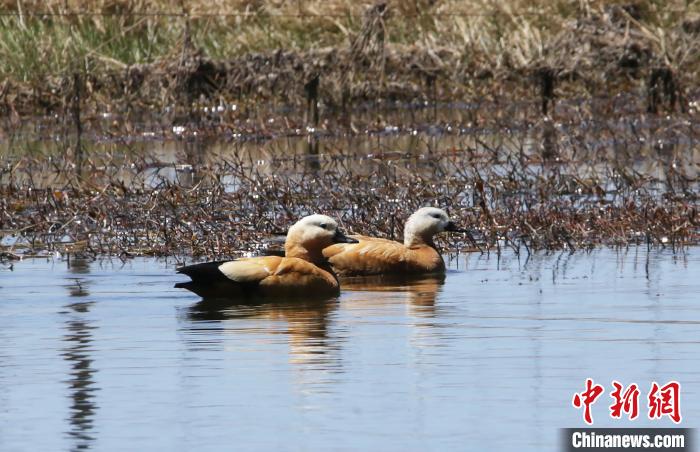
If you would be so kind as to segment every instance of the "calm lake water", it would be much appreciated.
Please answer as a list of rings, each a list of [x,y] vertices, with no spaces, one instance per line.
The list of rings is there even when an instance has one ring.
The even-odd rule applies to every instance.
[[[172,287],[175,282],[187,279],[174,273],[175,261],[149,259],[85,261],[30,259],[0,270],[0,451],[71,450],[362,450],[555,450],[559,442],[559,428],[583,426],[582,413],[570,406],[573,393],[583,391],[587,376],[606,387],[605,395],[593,407],[595,426],[630,426],[607,416],[612,379],[641,386],[640,417],[632,426],[673,426],[669,420],[647,421],[646,395],[653,380],[662,384],[673,379],[681,381],[683,426],[695,427],[700,417],[700,255],[698,247],[676,255],[667,250],[630,249],[619,251],[605,249],[592,252],[540,254],[531,257],[463,255],[452,261],[445,281],[427,280],[408,285],[348,284],[340,297],[326,302],[247,306],[203,306],[193,294]]]

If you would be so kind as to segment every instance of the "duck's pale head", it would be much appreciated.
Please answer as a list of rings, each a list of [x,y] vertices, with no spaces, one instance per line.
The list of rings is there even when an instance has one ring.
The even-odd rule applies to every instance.
[[[303,218],[293,225],[288,231],[285,246],[285,253],[287,257],[299,257],[310,261],[316,263],[323,261],[322,251],[323,249],[336,243],[357,243],[357,240],[347,237],[342,231],[334,219],[325,215],[314,214]]]
[[[432,244],[432,238],[435,234],[446,231],[460,231],[450,219],[446,212],[441,209],[433,207],[422,207],[410,216],[406,223],[404,231],[404,244],[409,247],[421,244]]]

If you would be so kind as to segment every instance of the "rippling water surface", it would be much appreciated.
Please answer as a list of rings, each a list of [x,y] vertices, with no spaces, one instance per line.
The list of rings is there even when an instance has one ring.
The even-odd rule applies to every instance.
[[[606,386],[605,398],[592,407],[596,426],[626,426],[625,422],[610,420],[608,413],[610,380],[640,384],[642,416],[633,425],[670,426],[670,421],[646,421],[646,393],[651,382],[681,381],[683,425],[693,427],[700,418],[700,266],[697,247],[681,254],[633,247],[624,251],[601,250],[590,253],[535,255],[531,257],[470,255],[452,259],[445,281],[428,279],[410,284],[348,283],[340,297],[331,301],[247,306],[199,304],[197,296],[171,287],[183,277],[174,274],[175,262],[149,259],[98,261],[94,262],[29,259],[0,269],[0,450],[219,450],[223,447],[239,450],[554,450],[561,427],[583,426],[582,415],[570,405],[573,392],[582,391],[587,376]]]

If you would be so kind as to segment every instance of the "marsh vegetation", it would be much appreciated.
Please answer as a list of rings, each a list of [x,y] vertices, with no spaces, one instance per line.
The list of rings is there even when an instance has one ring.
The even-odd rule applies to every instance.
[[[243,251],[267,249],[269,235],[282,233],[298,217],[318,210],[336,216],[347,229],[398,238],[405,218],[421,204],[445,206],[472,231],[442,244],[446,249],[491,252],[507,247],[520,254],[539,249],[581,250],[600,245],[681,247],[698,241],[698,5],[685,2],[459,2],[446,0],[386,3],[339,2],[191,2],[179,8],[160,2],[5,2],[2,8],[0,116],[0,173],[2,245],[7,257],[62,252],[85,254],[231,256]]]

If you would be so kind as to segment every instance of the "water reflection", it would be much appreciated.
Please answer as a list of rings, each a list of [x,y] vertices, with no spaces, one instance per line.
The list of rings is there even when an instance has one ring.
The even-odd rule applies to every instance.
[[[216,322],[227,332],[234,334],[243,333],[251,330],[241,326],[240,320],[256,320],[269,321],[273,323],[261,323],[262,328],[273,334],[280,333],[286,335],[290,349],[290,362],[297,364],[320,364],[327,368],[341,366],[336,352],[340,349],[340,342],[329,334],[332,315],[338,306],[336,298],[328,300],[321,299],[307,300],[291,300],[279,302],[271,302],[267,300],[248,300],[244,303],[238,300],[205,299],[189,308],[188,318],[193,323],[186,328],[191,332],[199,332],[202,328],[211,329],[211,322]],[[281,330],[279,325],[285,325]],[[252,330],[258,333],[259,329]]]
[[[224,351],[243,351],[260,353],[262,349],[277,349],[278,344],[284,344],[288,350],[286,361],[292,365],[293,381],[301,398],[318,393],[327,393],[345,370],[343,347],[352,336],[349,325],[336,322],[340,309],[354,311],[361,317],[365,316],[365,309],[375,313],[404,304],[411,318],[415,319],[411,326],[414,336],[411,341],[415,348],[428,349],[441,340],[434,330],[435,316],[439,314],[436,301],[442,289],[445,278],[441,276],[414,279],[396,278],[352,278],[341,281],[344,293],[354,294],[340,302],[336,299],[271,301],[267,300],[235,300],[205,299],[189,307],[186,312],[186,322],[183,329],[185,341],[196,351],[217,349],[217,353]]]
[[[321,167],[319,156],[319,140],[314,136],[309,136],[307,142],[307,155],[305,160],[306,164],[306,169],[313,173],[318,172]]]
[[[447,176],[469,175],[465,170],[493,158],[493,174],[482,174],[485,178],[494,177],[500,180],[501,162],[519,160],[527,180],[543,169],[554,168],[562,175],[589,182],[598,180],[595,186],[613,192],[631,183],[633,190],[637,184],[633,179],[644,175],[643,188],[690,193],[697,190],[698,152],[693,133],[674,117],[647,122],[632,118],[612,117],[605,121],[570,124],[565,121],[544,120],[534,124],[502,123],[498,128],[475,126],[472,108],[460,113],[458,121],[408,129],[392,126],[390,119],[381,132],[346,136],[326,135],[299,130],[292,136],[282,135],[263,140],[255,134],[235,134],[235,140],[188,136],[175,139],[166,135],[156,140],[134,140],[126,154],[111,140],[83,143],[95,166],[90,175],[91,181],[99,185],[117,179],[128,187],[157,186],[167,182],[190,187],[211,176],[223,183],[227,190],[235,190],[241,177],[256,175],[296,175],[321,169],[370,177],[378,170],[416,173],[437,182]],[[29,150],[51,157],[39,162],[24,162],[16,170],[0,175],[0,183],[27,183],[34,187],[54,187],[68,182],[69,173],[53,171],[53,161],[62,155],[64,144],[50,140],[38,141],[28,135],[12,146],[0,142],[0,155],[11,165]],[[631,179],[620,170],[621,166],[636,175]],[[618,178],[627,179],[621,186]],[[608,135],[616,131],[614,140]]]
[[[96,391],[94,375],[96,371],[91,354],[93,347],[93,332],[96,328],[86,317],[94,303],[83,299],[89,295],[87,283],[83,278],[69,278],[73,282],[67,286],[70,296],[79,300],[64,306],[67,310],[61,313],[66,315],[64,341],[66,345],[61,355],[70,366],[70,373],[67,382],[71,400],[69,421],[70,429],[67,433],[74,441],[71,450],[89,450],[95,439],[93,422],[97,408],[95,401],[94,391]],[[76,275],[83,275],[90,272],[89,261],[79,259],[69,262],[69,273]]]
[[[410,314],[417,317],[436,317],[436,300],[445,282],[445,275],[438,276],[424,276],[415,278],[395,277],[371,277],[349,278],[342,282],[343,290],[355,292],[368,292],[369,297],[361,297],[353,299],[359,303],[368,303],[375,304],[384,298],[380,294],[387,294],[394,303],[398,294],[403,294]]]
[[[698,372],[698,255],[695,247],[683,255],[634,248],[573,253],[535,253],[531,257],[472,253],[449,262],[446,278],[400,281],[343,280],[343,292],[337,300],[249,304],[193,302],[190,295],[169,289],[178,278],[163,261],[137,258],[124,267],[71,262],[71,268],[41,258],[17,263],[13,274],[0,272],[0,450],[175,449],[179,444],[205,452],[233,443],[243,449],[274,450],[293,443],[310,450],[327,450],[349,442],[363,449],[382,444],[390,449],[555,450],[559,427],[582,424],[581,414],[570,407],[571,396],[590,377],[607,386],[612,379],[645,385],[677,379],[683,383],[685,418],[694,419],[700,415]],[[594,419],[604,427],[631,426],[610,420],[606,405],[594,406]],[[159,435],[175,426],[176,434]]]

